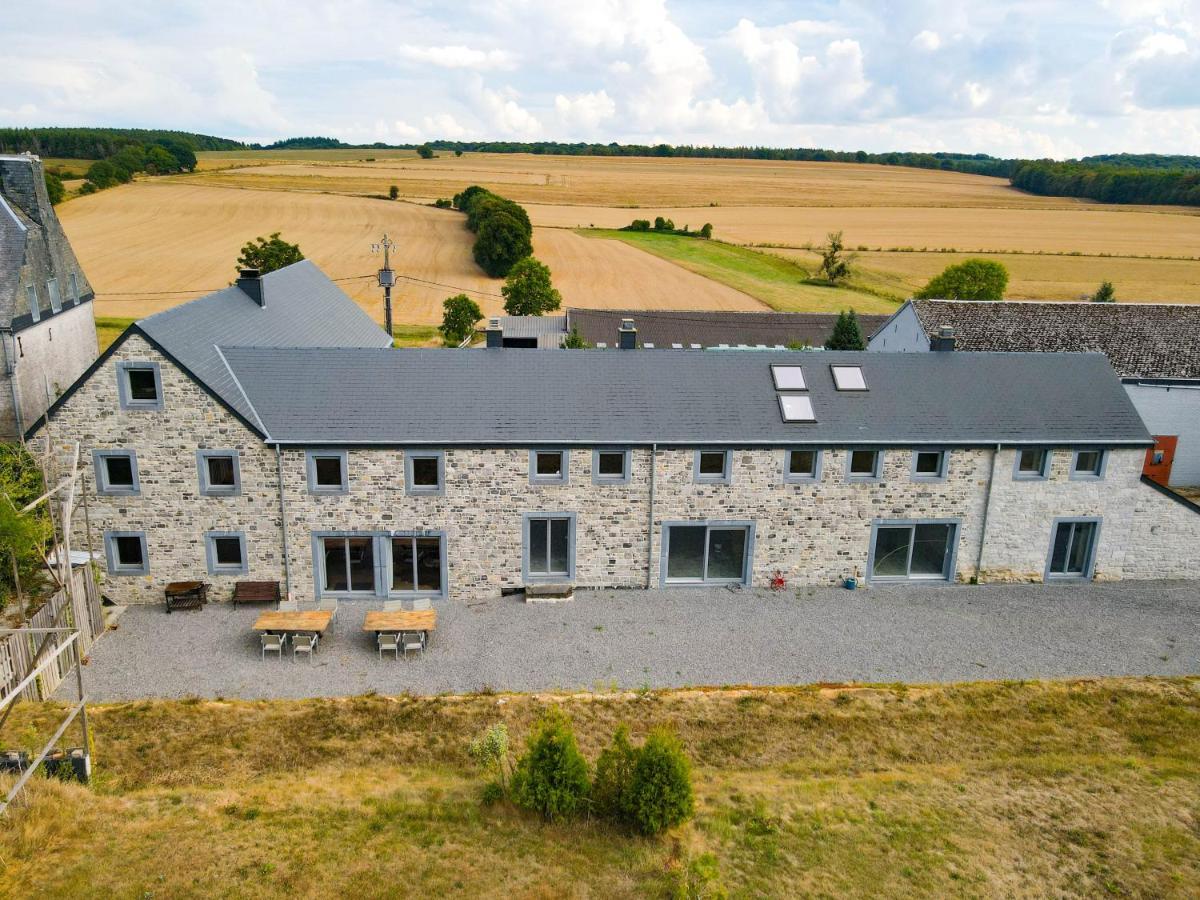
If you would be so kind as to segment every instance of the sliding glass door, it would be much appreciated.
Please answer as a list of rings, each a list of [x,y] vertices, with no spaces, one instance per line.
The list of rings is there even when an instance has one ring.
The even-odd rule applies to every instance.
[[[892,522],[876,523],[870,557],[870,575],[873,580],[949,580],[953,578],[953,564],[958,528],[957,522]]]
[[[751,525],[739,523],[683,523],[664,526],[665,582],[681,584],[692,583],[745,583],[749,576],[749,552],[751,544]]]
[[[1046,578],[1087,578],[1092,576],[1096,541],[1099,530],[1099,520],[1088,519],[1086,520],[1065,520],[1059,521],[1055,524]]]

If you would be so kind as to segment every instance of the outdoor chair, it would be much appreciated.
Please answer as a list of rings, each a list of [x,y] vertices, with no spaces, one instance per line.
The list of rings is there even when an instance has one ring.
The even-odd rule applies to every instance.
[[[280,611],[299,611],[299,602],[294,600],[288,601],[279,601],[277,608]]]
[[[381,632],[377,634],[377,640],[379,660],[382,661],[382,653],[386,650],[394,653],[399,660],[400,648],[399,634],[392,632]]]
[[[308,655],[311,664],[312,658],[318,644],[318,636],[315,634],[297,634],[292,637],[293,657],[294,661],[297,653],[303,653]]]
[[[425,636],[424,632],[404,632],[401,637],[400,648],[406,658],[409,651],[419,652],[425,650]]]
[[[397,612],[405,610],[404,601],[400,600],[386,600],[384,603],[383,608],[385,612]]]
[[[286,635],[275,633],[264,633],[260,635],[261,640],[262,658],[265,662],[265,655],[268,650],[278,653],[281,660],[283,647],[286,640]]]

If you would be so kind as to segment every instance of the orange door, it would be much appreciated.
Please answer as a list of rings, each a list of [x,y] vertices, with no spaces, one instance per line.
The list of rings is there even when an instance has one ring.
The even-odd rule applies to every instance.
[[[1168,485],[1178,438],[1174,435],[1154,435],[1155,446],[1147,451],[1143,473],[1151,479],[1164,486]]]

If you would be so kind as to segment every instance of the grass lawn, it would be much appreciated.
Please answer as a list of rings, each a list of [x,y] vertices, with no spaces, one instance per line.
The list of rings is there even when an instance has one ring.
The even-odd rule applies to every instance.
[[[776,310],[792,312],[837,312],[851,307],[858,313],[893,313],[902,300],[902,294],[892,295],[879,285],[865,283],[836,288],[806,282],[814,272],[794,260],[718,241],[647,232],[627,232],[610,229],[579,229],[578,233],[589,237],[619,240],[677,264],[691,271],[741,291],[760,300]]]
[[[1200,678],[1031,683],[603,693],[567,696],[491,695],[257,702],[141,702],[92,707],[97,771],[93,790],[37,779],[28,808],[14,810],[0,831],[0,896],[371,896],[387,892],[518,897],[733,896],[1196,896],[1200,872]],[[693,821],[660,839],[635,838],[598,821],[547,825],[505,803],[485,808],[479,798],[485,779],[465,753],[469,739],[494,721],[505,721],[517,747],[542,708],[560,703],[574,721],[584,753],[592,762],[618,722],[628,722],[636,739],[663,723],[676,729],[693,761],[698,810]],[[23,704],[6,727],[6,747],[47,733],[49,708]],[[266,664],[263,677],[285,677],[286,664]]]
[[[439,347],[443,345],[442,337],[436,326],[412,325],[394,323],[393,328],[394,345],[399,348],[414,347]]]
[[[103,353],[120,335],[130,325],[134,322],[135,318],[113,317],[103,317],[97,316],[95,320],[98,340],[99,353]]]

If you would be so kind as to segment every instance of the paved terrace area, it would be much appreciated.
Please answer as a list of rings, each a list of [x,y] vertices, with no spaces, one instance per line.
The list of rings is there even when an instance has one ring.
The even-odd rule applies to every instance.
[[[314,660],[261,658],[257,634],[250,627],[264,606],[234,608],[225,602],[167,615],[162,606],[132,607],[95,646],[85,673],[87,692],[95,702],[164,697],[270,698],[439,692],[574,690],[731,684],[762,685],[851,681],[881,682],[1056,678],[1113,675],[1200,673],[1200,581],[1066,585],[901,586],[854,591],[832,588],[804,588],[782,592],[719,589],[581,591],[570,604],[525,604],[519,597],[439,605],[439,627],[426,653],[379,662],[371,635],[360,631],[364,613],[378,606],[368,601],[343,603]]]

